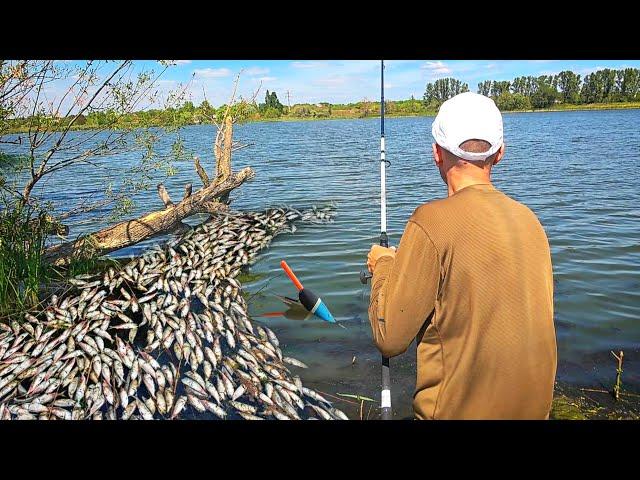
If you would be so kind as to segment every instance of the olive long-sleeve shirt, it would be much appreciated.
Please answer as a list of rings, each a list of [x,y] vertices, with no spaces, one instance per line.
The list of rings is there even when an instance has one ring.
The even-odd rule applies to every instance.
[[[477,184],[465,188],[448,197],[418,207],[408,222],[395,257],[386,256],[379,259],[374,271],[369,316],[375,343],[384,355],[390,357],[403,353],[413,340],[417,341],[417,378],[413,404],[416,417],[420,419],[546,419],[550,413],[556,369],[557,355],[553,313],[553,284],[551,258],[547,237],[540,223],[531,210],[487,184]]]

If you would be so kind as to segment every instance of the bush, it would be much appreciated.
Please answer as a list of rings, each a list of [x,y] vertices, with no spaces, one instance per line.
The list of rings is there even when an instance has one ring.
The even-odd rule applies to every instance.
[[[304,105],[296,105],[292,107],[291,112],[292,115],[298,117],[307,117],[311,115],[311,111],[309,107]]]
[[[531,102],[528,97],[521,94],[513,94],[506,92],[498,96],[495,100],[497,106],[501,111],[522,110],[531,110]]]
[[[281,114],[280,110],[277,109],[272,107],[266,107],[261,113],[261,117],[264,118],[278,118],[282,115]]]
[[[531,103],[534,108],[547,108],[553,106],[558,95],[557,91],[552,87],[546,85],[542,85],[531,97]]]

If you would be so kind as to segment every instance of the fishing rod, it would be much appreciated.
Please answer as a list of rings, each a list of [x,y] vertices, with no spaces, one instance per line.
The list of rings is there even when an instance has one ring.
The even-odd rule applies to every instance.
[[[379,242],[380,246],[389,248],[386,221],[386,168],[390,163],[385,157],[385,144],[384,121],[385,106],[384,105],[384,60],[381,60],[381,100],[380,104],[381,126],[380,156],[381,210],[381,222]],[[382,356],[381,395],[381,418],[389,421],[392,417],[391,397],[390,390],[390,377],[389,358]],[[366,270],[360,272],[360,279],[361,283],[366,284],[373,275]]]

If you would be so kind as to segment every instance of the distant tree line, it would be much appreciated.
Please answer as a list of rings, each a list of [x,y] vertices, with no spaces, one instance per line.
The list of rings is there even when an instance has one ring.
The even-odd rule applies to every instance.
[[[477,92],[494,99],[501,110],[522,110],[548,108],[557,103],[576,104],[631,102],[640,100],[640,69],[627,68],[618,70],[603,69],[584,76],[567,70],[555,75],[523,76],[515,78],[511,81],[496,81],[488,80],[478,83]],[[444,78],[427,84],[424,95],[424,104],[430,106],[438,106],[447,99],[468,90],[468,85],[452,78]]]
[[[428,83],[423,97],[425,105],[429,107],[438,106],[448,99],[456,95],[469,91],[468,84],[453,78],[442,78],[444,79],[439,79],[432,83]]]
[[[477,86],[478,93],[491,97],[502,111],[542,109],[559,104],[571,105],[628,102],[640,102],[640,69],[627,68],[618,70],[603,69],[582,77],[572,71],[563,71],[556,75],[522,76],[509,81],[481,81]],[[220,118],[226,109],[226,104],[215,108],[206,99],[198,106],[187,100],[178,106],[161,109],[151,109],[123,113],[108,109],[90,112],[75,119],[72,129],[133,128],[155,126],[167,127],[190,124],[209,123],[212,118]],[[276,119],[281,117],[290,118],[362,118],[379,115],[379,102],[364,99],[359,102],[344,104],[331,104],[327,102],[294,104],[289,108],[281,103],[275,91],[266,91],[264,103],[241,102],[243,111],[235,116],[247,120]],[[468,84],[453,78],[443,78],[427,84],[422,100],[413,97],[409,100],[385,101],[385,110],[388,115],[433,115],[442,102],[460,93],[469,91]],[[6,118],[6,133],[27,131],[30,123],[29,118]],[[63,129],[76,117],[72,115],[68,117],[42,118],[51,124],[51,128]],[[232,108],[241,108],[237,104]]]

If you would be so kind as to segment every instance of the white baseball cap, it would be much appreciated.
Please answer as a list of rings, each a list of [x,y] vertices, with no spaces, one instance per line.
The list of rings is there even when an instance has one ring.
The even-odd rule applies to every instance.
[[[472,92],[466,92],[457,95],[444,102],[440,107],[439,111],[432,125],[432,134],[436,143],[456,156],[469,161],[482,161],[497,152],[503,144],[503,125],[501,113],[491,98]],[[461,144],[470,139],[486,140],[491,146],[486,152],[474,153],[465,151],[460,148]]]

